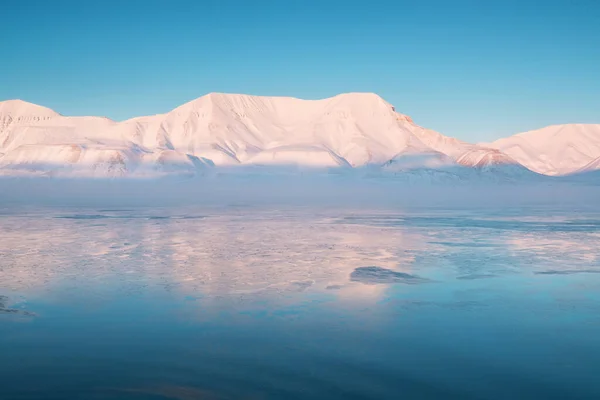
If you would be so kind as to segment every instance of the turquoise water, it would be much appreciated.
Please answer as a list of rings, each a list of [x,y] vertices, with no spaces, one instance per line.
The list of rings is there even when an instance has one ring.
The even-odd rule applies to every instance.
[[[432,210],[420,211],[294,208],[288,209],[221,208],[50,209],[4,210],[0,216],[0,398],[5,399],[459,399],[600,399],[600,216],[591,212],[524,210],[500,211]]]

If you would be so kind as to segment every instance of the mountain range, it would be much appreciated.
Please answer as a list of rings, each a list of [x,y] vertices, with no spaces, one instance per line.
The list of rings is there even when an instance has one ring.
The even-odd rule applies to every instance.
[[[354,169],[367,168],[391,174],[435,174],[461,176],[466,172],[501,173],[519,176],[540,174],[557,176],[591,171],[600,169],[600,124],[577,124],[554,126],[519,134],[487,144],[471,144],[419,126],[376,94],[366,93],[349,93],[322,100],[304,100],[287,97],[267,97],[233,94],[211,93],[183,105],[165,114],[141,117],[118,122],[102,117],[65,117],[48,108],[19,100],[0,101],[0,175],[31,175],[77,177],[148,177],[175,174],[195,174],[221,167],[264,166],[275,168],[286,166],[315,169]]]

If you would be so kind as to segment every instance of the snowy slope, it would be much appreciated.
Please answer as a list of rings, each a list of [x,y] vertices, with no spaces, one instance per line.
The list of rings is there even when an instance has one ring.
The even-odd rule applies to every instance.
[[[600,170],[600,156],[599,156],[581,168],[574,172],[577,173],[583,173],[595,171]]]
[[[24,174],[60,176],[105,177],[116,177],[137,175],[148,176],[158,176],[170,173],[192,173],[213,164],[189,155],[162,148],[146,149],[127,139],[132,135],[130,127],[103,117],[65,117],[49,109],[18,100],[0,102],[0,121],[3,121],[0,132],[0,175],[20,175]]]
[[[269,166],[290,165],[313,168],[344,168],[374,166],[397,172],[408,169],[439,169],[443,166],[459,164],[468,168],[483,168],[493,164],[522,166],[497,150],[466,143],[418,126],[407,116],[397,113],[393,107],[379,96],[369,93],[349,93],[322,100],[304,100],[286,97],[272,97],[211,93],[183,105],[165,114],[135,118],[121,122],[99,117],[64,117],[44,107],[16,100],[0,102],[0,174],[31,173],[88,176],[127,176],[178,173],[196,173],[212,166],[262,165]]]
[[[526,132],[502,139],[486,145],[498,149],[531,170],[548,175],[562,175],[593,170],[600,168],[600,163],[594,161],[600,157],[600,124],[568,124],[551,126],[537,130]]]
[[[40,121],[54,117],[59,116],[59,114],[48,108],[40,106],[20,100],[12,100],[0,102],[0,132],[2,132],[12,124]]]
[[[0,102],[0,152],[3,153],[10,139],[9,133],[17,126],[25,126],[47,120],[59,116],[59,114],[50,109],[44,107],[18,100]]]

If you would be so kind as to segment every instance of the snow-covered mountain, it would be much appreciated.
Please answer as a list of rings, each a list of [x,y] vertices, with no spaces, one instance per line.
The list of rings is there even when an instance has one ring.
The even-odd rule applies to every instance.
[[[216,166],[263,165],[272,166],[296,166],[314,168],[343,168],[375,166],[384,171],[404,172],[409,171],[446,174],[449,167],[455,171],[457,166],[482,170],[506,169],[512,173],[532,173],[518,163],[520,158],[503,153],[495,143],[493,148],[466,143],[416,125],[409,117],[396,112],[394,107],[377,95],[368,93],[349,93],[322,100],[304,100],[286,97],[267,97],[212,93],[185,104],[165,114],[134,118],[120,123],[101,117],[65,117],[47,108],[18,100],[0,101],[0,173],[5,175],[26,174],[40,174],[62,176],[149,176],[177,173],[194,174]]]
[[[600,124],[567,124],[551,126],[537,130],[522,133],[498,140],[490,144],[484,144],[483,146],[491,147],[499,150],[533,171],[547,175],[563,175],[593,171],[600,168]]]

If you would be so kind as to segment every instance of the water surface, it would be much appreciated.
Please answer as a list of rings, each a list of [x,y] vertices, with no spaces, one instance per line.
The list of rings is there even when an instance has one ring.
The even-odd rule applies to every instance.
[[[600,399],[600,216],[595,213],[553,210],[380,210],[302,207],[64,208],[2,209],[0,217],[0,398],[5,399],[438,399]]]

